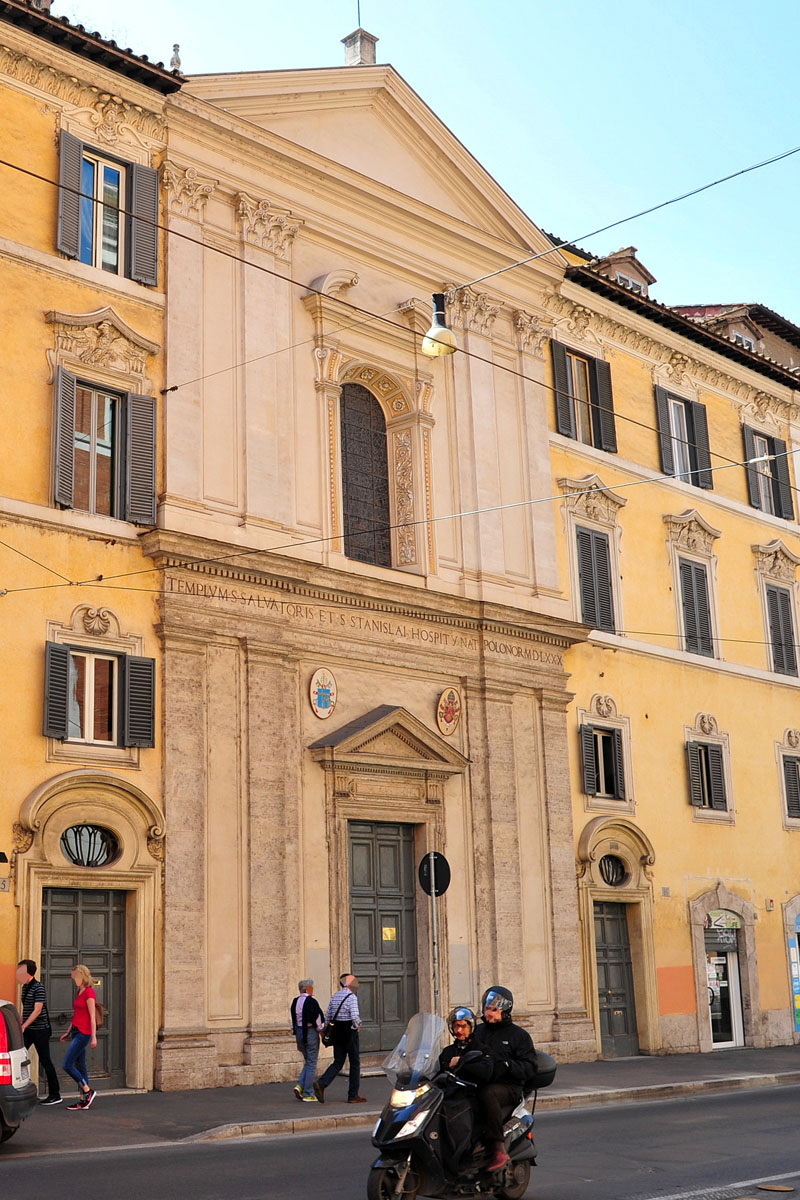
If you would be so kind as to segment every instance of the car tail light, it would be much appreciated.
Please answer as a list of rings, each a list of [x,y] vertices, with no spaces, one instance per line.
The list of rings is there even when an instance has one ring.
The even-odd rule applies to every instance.
[[[0,1011],[0,1084],[12,1084],[11,1056],[9,1050],[9,1041],[7,1024],[1,1009]]]

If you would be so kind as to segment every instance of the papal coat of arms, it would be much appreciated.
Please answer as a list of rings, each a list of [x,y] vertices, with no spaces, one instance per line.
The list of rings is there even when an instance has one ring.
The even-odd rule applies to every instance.
[[[462,710],[462,704],[459,691],[454,688],[448,688],[439,697],[436,714],[438,727],[443,735],[448,736],[454,732],[458,725]]]
[[[326,719],[332,715],[336,704],[337,696],[337,688],[335,679],[332,673],[324,668],[319,668],[313,673],[309,687],[310,703],[316,716],[321,719]]]

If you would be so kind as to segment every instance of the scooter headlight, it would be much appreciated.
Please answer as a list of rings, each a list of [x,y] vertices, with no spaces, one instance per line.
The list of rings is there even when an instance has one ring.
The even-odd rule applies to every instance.
[[[429,1117],[429,1109],[424,1109],[407,1121],[395,1136],[395,1140],[411,1137],[417,1132],[419,1128]]]
[[[394,1108],[400,1109],[408,1106],[416,1099],[426,1094],[430,1089],[430,1083],[425,1083],[417,1088],[408,1090],[402,1089],[394,1089],[391,1094],[390,1101],[390,1105]]]

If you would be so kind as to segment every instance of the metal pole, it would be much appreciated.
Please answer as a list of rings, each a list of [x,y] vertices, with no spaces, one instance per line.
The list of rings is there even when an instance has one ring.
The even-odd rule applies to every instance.
[[[438,963],[438,938],[437,905],[434,851],[429,852],[429,867],[431,886],[432,920],[432,941],[434,1013],[439,1014],[439,986]]]

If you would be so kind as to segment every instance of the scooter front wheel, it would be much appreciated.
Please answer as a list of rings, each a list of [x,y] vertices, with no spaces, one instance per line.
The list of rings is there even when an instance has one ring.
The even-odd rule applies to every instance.
[[[370,1171],[367,1182],[367,1200],[415,1200],[418,1190],[411,1172],[407,1173],[400,1191],[398,1191],[399,1178],[396,1169],[384,1167],[373,1167]]]
[[[521,1200],[529,1185],[531,1169],[529,1161],[513,1162],[506,1168],[504,1183],[499,1194],[504,1200]]]

